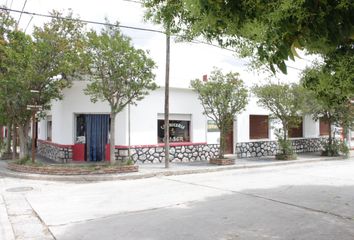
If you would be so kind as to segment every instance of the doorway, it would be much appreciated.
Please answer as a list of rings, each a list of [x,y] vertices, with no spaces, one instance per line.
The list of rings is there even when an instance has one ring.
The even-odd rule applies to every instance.
[[[227,133],[225,139],[226,141],[225,154],[233,154],[233,126],[232,126]]]
[[[101,161],[105,160],[105,147],[108,142],[109,122],[110,119],[108,114],[80,114],[76,116],[76,125],[77,129],[76,133],[76,149],[81,153],[73,153],[82,158],[86,161]]]

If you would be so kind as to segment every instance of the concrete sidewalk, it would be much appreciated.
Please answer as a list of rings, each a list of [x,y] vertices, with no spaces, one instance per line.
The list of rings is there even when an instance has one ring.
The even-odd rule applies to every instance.
[[[257,168],[279,166],[295,164],[301,164],[315,162],[335,160],[343,160],[343,157],[323,157],[318,153],[306,153],[302,154],[299,154],[297,160],[283,161],[275,160],[275,157],[250,158],[238,159],[235,160],[235,165],[221,166],[212,165],[205,161],[191,162],[175,163],[171,163],[169,169],[164,168],[164,163],[146,164],[139,164],[139,172],[134,173],[116,174],[75,175],[64,176],[58,175],[51,175],[23,173],[11,171],[6,168],[7,161],[0,161],[0,175],[3,176],[18,178],[39,180],[60,181],[76,181],[80,182],[87,181],[98,181],[121,180],[137,179],[148,178],[158,176],[164,176],[179,175],[201,173],[213,172],[238,169],[253,168]],[[351,151],[349,159],[353,159],[354,155],[354,151]],[[235,156],[230,155],[229,158],[235,158]]]

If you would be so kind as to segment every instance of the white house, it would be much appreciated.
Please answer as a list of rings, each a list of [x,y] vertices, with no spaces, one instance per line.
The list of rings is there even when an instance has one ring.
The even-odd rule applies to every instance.
[[[109,116],[110,109],[108,103],[104,102],[92,103],[87,95],[82,92],[88,82],[82,81],[75,81],[72,87],[64,90],[64,96],[63,100],[53,102],[51,110],[47,113],[47,117],[39,122],[38,131],[38,153],[58,161],[82,161],[86,160],[93,161],[107,160],[109,156],[108,140]],[[116,143],[116,159],[127,157],[127,150],[130,146],[132,156],[135,161],[150,162],[163,161],[164,155],[163,149],[164,123],[164,88],[158,88],[147,96],[135,106],[127,107],[117,115],[115,135]],[[190,89],[170,88],[170,126],[171,158],[179,161],[203,160],[213,156],[217,151],[217,145],[207,145],[207,119],[202,113],[203,109],[197,98],[197,94]]]
[[[39,122],[38,129],[38,153],[57,161],[100,161],[109,159],[108,137],[109,123],[109,115],[110,109],[108,103],[104,102],[92,103],[87,95],[82,92],[88,82],[82,81],[74,81],[73,87],[64,90],[64,100],[53,101],[51,111],[47,112],[47,117]],[[152,92],[135,106],[129,106],[117,115],[115,135],[116,142],[115,153],[116,159],[123,159],[127,157],[129,147],[133,161],[146,162],[162,162],[164,158],[163,144],[164,114],[164,88],[160,88]],[[176,88],[170,88],[170,140],[171,144],[170,159],[174,161],[189,161],[206,160],[217,155],[218,150],[219,133],[212,122],[203,115],[203,110],[196,93],[190,89]],[[235,154],[239,157],[266,156],[275,154],[277,150],[276,137],[274,133],[274,124],[269,119],[270,112],[256,105],[256,99],[251,97],[245,111],[236,116],[233,127],[230,131],[228,137],[228,153]],[[300,152],[317,151],[321,148],[320,138],[328,133],[328,126],[323,120],[315,121],[309,116],[305,116],[299,127],[291,130],[290,135],[295,151]]]

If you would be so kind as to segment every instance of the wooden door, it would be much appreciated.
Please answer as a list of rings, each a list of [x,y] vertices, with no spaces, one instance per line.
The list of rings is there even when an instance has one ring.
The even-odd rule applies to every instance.
[[[226,135],[226,145],[225,154],[233,154],[233,127],[231,127]]]

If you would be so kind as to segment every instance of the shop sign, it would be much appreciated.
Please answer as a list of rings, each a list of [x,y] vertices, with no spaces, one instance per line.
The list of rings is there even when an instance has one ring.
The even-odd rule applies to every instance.
[[[207,123],[208,129],[207,127],[208,131],[209,132],[219,132],[219,130],[214,120],[208,120]]]

